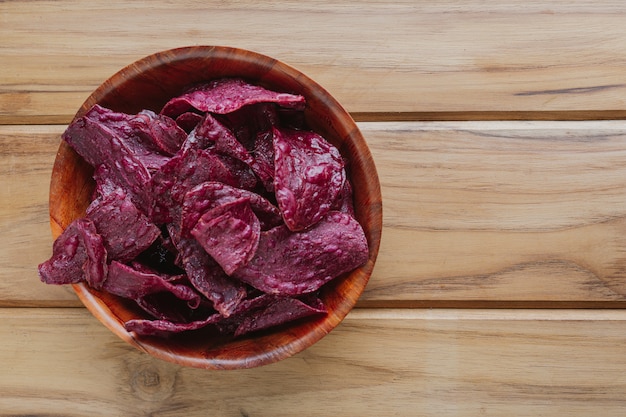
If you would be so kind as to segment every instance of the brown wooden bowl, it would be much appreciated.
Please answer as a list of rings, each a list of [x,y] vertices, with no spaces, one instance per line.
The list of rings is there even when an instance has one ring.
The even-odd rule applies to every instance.
[[[320,296],[330,312],[326,316],[289,325],[274,330],[236,339],[194,332],[166,339],[151,337],[139,337],[125,330],[124,321],[139,317],[139,312],[123,299],[93,289],[84,284],[74,284],[73,288],[83,303],[101,322],[122,339],[141,350],[161,359],[187,366],[211,369],[225,369],[248,368],[271,363],[288,357],[314,344],[337,326],[353,307],[366,285],[371,274],[378,252],[382,226],[382,208],[380,184],[372,157],[365,141],[352,118],[331,95],[315,82],[295,69],[274,59],[249,51],[227,47],[197,46],[169,50],[148,56],[124,68],[107,80],[93,92],[77,112],[76,117],[80,117],[96,103],[119,112],[134,113],[147,109],[158,112],[169,99],[181,93],[190,85],[221,77],[240,77],[269,88],[303,95],[307,101],[305,118],[310,127],[336,145],[349,163],[348,175],[353,184],[356,216],[363,227],[369,244],[369,258],[365,265],[326,284]],[[53,168],[49,201],[52,232],[55,239],[74,219],[84,216],[94,188],[93,170],[62,140]]]

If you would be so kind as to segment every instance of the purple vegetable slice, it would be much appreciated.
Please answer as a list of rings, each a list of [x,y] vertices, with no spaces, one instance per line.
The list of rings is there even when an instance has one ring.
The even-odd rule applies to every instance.
[[[279,111],[275,103],[257,103],[259,104],[248,105],[228,114],[221,115],[217,115],[218,119],[224,123],[242,145],[250,151],[254,149],[257,135],[261,132],[271,131],[271,127],[280,125]],[[301,113],[301,111],[296,112]]]
[[[148,169],[151,170],[157,169],[167,161],[168,157],[162,154],[156,141],[150,129],[159,120],[165,121],[166,117],[157,118],[153,112],[145,111],[136,115],[131,115],[123,113],[118,113],[95,104],[85,115],[84,118],[89,120],[96,124],[100,125],[104,131],[113,136],[110,141],[120,147],[124,147],[126,152],[130,153]],[[108,150],[103,149],[104,153]],[[153,115],[152,119],[149,115]]]
[[[92,221],[87,219],[75,219],[53,243],[53,254],[48,260],[39,265],[38,269],[41,281],[48,284],[55,284],[60,285],[77,283],[85,281],[95,288],[100,288],[107,275],[107,254],[101,236],[97,233],[96,228]]]
[[[210,114],[206,114],[204,118],[190,134],[183,146],[183,150],[195,146],[203,149],[212,148],[217,152],[240,161],[247,165],[259,178],[264,184],[271,183],[273,179],[273,172],[269,172],[265,166],[259,164],[252,155],[227,127]]]
[[[299,299],[286,297],[287,298],[277,298],[266,307],[245,316],[235,331],[233,336],[238,337],[248,333],[263,330],[307,317],[314,315],[322,315],[328,313],[318,298],[316,305],[310,305]]]
[[[198,185],[189,191],[185,196],[182,208],[182,233],[185,237],[196,224],[199,218],[207,211],[224,204],[243,198],[248,200],[253,211],[260,221],[261,229],[266,230],[282,223],[282,219],[278,208],[265,198],[253,192],[229,186],[219,182],[209,181]]]
[[[109,265],[108,272],[108,276],[102,287],[106,292],[126,298],[135,300],[159,292],[169,292],[178,298],[187,302],[190,308],[197,308],[200,303],[200,296],[191,288],[185,285],[177,285],[169,282],[158,274],[142,272],[120,262],[114,261]]]
[[[135,131],[138,137],[144,139],[152,145],[147,145],[156,148],[156,150],[166,155],[173,155],[178,152],[182,144],[187,137],[187,133],[178,125],[176,121],[166,116],[155,113],[149,110],[143,110],[134,117],[129,120],[129,124]]]
[[[190,133],[204,117],[201,114],[192,112],[185,112],[180,115],[175,119],[178,126],[182,128],[185,132]]]
[[[178,244],[182,264],[192,285],[203,295],[213,303],[213,308],[223,316],[228,317],[237,307],[241,301],[245,299],[247,292],[246,288],[241,282],[231,279],[223,270],[216,261],[209,256],[198,242],[193,239],[181,239]]]
[[[201,149],[188,149],[173,157],[160,170],[153,174],[148,188],[153,199],[149,212],[149,217],[157,224],[172,222],[178,220],[184,196],[192,187],[207,181],[217,181],[231,185],[237,185],[237,180],[225,164],[212,152]]]
[[[166,337],[173,333],[180,333],[200,329],[217,322],[223,318],[220,314],[214,314],[205,319],[193,321],[188,323],[180,323],[167,320],[158,320],[136,319],[130,320],[125,323],[125,327],[127,331],[136,333],[137,335]]]
[[[140,307],[154,318],[160,320],[165,320],[173,322],[188,322],[188,316],[187,312],[191,311],[185,302],[180,300],[169,292],[158,292],[160,293],[149,294],[135,300],[137,304]]]
[[[93,201],[87,210],[86,217],[93,222],[98,232],[102,236],[105,248],[108,254],[109,260],[115,260],[126,262],[134,259],[142,252],[151,246],[160,235],[160,229],[136,208],[128,196],[122,189],[119,188]]]
[[[67,130],[63,133],[63,137],[73,149],[91,165],[95,167],[105,165],[110,176],[110,180],[121,187],[137,196],[137,201],[141,201],[143,197],[145,184],[150,180],[150,174],[147,167],[136,157],[112,131],[105,126],[88,118],[84,117],[78,119],[68,126]]]
[[[211,257],[220,265],[227,275],[231,275],[236,270],[244,265],[252,259],[258,246],[260,233],[260,222],[250,207],[249,200],[244,197],[217,207],[204,213],[197,222],[191,233]]]
[[[368,245],[362,228],[354,218],[344,213],[333,211],[309,230],[301,232],[292,232],[284,225],[261,233],[258,248],[252,260],[232,275],[267,294],[296,295],[315,291],[328,281],[365,263],[368,257]]]
[[[313,132],[273,128],[275,171],[274,186],[277,203],[285,223],[291,231],[298,231],[306,229],[315,224],[329,212],[332,205],[343,188],[346,177],[343,160],[338,150],[321,136]]]
[[[303,110],[305,105],[305,100],[303,96],[285,93],[281,93],[268,90],[260,86],[250,84],[241,79],[235,78],[225,78],[212,81],[207,84],[199,86],[184,94],[169,101],[162,109],[160,113],[174,118],[193,109],[203,112],[209,112],[219,114],[226,114],[235,111],[244,106],[259,103],[275,103],[282,107],[293,108]]]

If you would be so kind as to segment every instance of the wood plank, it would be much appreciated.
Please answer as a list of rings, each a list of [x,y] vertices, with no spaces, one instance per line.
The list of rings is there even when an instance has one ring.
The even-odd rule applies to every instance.
[[[361,301],[361,306],[486,306],[497,302],[501,306],[608,306],[626,302],[624,242],[626,209],[622,199],[626,189],[626,124],[618,121],[572,122],[513,122],[427,122],[359,123],[376,160],[382,185],[384,206],[384,232],[377,266]],[[0,180],[0,232],[4,238],[0,244],[0,305],[79,305],[69,289],[46,286],[38,282],[35,266],[49,256],[52,244],[47,221],[47,196],[50,171],[63,126],[0,126],[1,173]]]
[[[0,197],[0,282],[0,305],[27,305],[36,300],[38,305],[59,305],[78,304],[76,296],[70,288],[48,286],[40,282],[37,273],[37,265],[52,254],[52,237],[50,229],[48,211],[48,196],[51,170],[64,126],[34,126],[6,127],[0,126]]]
[[[75,2],[61,1],[0,2],[0,53],[0,123],[66,123],[92,89],[115,72],[139,58],[159,50],[186,45],[209,44],[242,47],[270,55],[300,69],[326,87],[351,112],[362,115],[410,113],[415,117],[437,117],[438,113],[457,115],[490,112],[501,114],[524,112],[531,116],[541,112],[602,111],[626,115],[624,72],[626,64],[626,4],[618,2],[525,1],[480,0],[427,2],[329,1],[302,2],[298,1],[171,2],[163,0],[144,3],[115,0],[104,2]]]
[[[127,416],[159,415],[270,416],[316,416],[323,415],[362,416],[422,415],[445,416],[557,415],[580,416],[595,415],[600,408],[603,416],[621,416],[626,405],[626,359],[623,354],[626,337],[626,311],[565,310],[385,310],[357,309],[333,332],[311,348],[287,360],[257,369],[215,372],[180,367],[156,360],[128,346],[114,336],[83,309],[0,309],[0,362],[5,367],[0,375],[0,408],[2,415]]]
[[[626,189],[626,124],[620,121],[591,122],[490,122],[361,124],[377,164],[383,192],[384,229],[379,260],[364,296],[364,300],[474,300],[527,301],[624,300],[625,260],[623,256],[626,208],[623,202]]]

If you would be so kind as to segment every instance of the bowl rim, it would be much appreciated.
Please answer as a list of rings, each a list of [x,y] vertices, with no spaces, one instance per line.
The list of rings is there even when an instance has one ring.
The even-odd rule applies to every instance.
[[[152,71],[161,66],[172,66],[200,56],[206,59],[219,59],[241,61],[242,64],[267,67],[268,72],[276,69],[299,84],[309,86],[316,95],[332,106],[333,112],[341,112],[343,120],[341,124],[346,126],[350,144],[357,147],[369,174],[367,185],[377,198],[368,209],[368,218],[373,219],[372,228],[369,232],[368,244],[370,253],[366,263],[347,275],[357,274],[357,286],[350,285],[350,298],[338,304],[339,308],[332,309],[318,325],[310,325],[308,331],[302,333],[297,337],[283,338],[274,346],[272,351],[264,351],[244,359],[238,358],[234,359],[224,352],[211,351],[212,357],[201,357],[181,354],[168,349],[167,344],[150,338],[138,337],[125,329],[120,319],[98,295],[96,291],[90,288],[84,283],[72,284],[75,293],[88,310],[111,331],[123,340],[137,348],[157,358],[185,366],[208,369],[235,369],[250,368],[269,364],[289,357],[313,345],[336,327],[352,309],[368,283],[378,254],[382,232],[382,199],[378,174],[370,151],[366,142],[352,117],[326,89],[295,68],[276,59],[250,50],[225,46],[200,45],[174,48],[154,53],[143,57],[119,70],[97,87],[82,104],[73,119],[78,118],[94,105],[115,92],[122,85],[148,71]],[[62,140],[53,169],[50,190],[50,222],[54,239],[62,232],[64,226],[58,219],[53,207],[53,189],[55,182],[54,174],[64,161],[59,161],[62,146],[73,152]]]

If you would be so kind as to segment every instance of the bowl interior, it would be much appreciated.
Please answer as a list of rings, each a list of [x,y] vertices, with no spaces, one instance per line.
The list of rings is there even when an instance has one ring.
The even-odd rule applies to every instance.
[[[169,99],[183,92],[187,87],[200,82],[222,77],[240,77],[271,89],[304,95],[306,99],[305,119],[310,127],[338,147],[343,156],[349,160],[348,174],[353,184],[356,216],[365,231],[370,250],[368,262],[356,270],[326,284],[321,296],[329,311],[329,315],[237,339],[230,339],[200,332],[164,339],[152,337],[136,337],[125,330],[123,324],[127,319],[140,317],[138,310],[120,298],[97,291],[83,284],[75,284],[74,289],[87,308],[112,331],[125,341],[159,358],[187,366],[215,369],[247,368],[267,364],[288,357],[310,346],[332,330],[352,308],[365,287],[371,274],[378,251],[382,225],[382,210],[380,186],[374,163],[366,143],[352,118],[329,93],[313,81],[293,68],[272,58],[249,51],[227,47],[200,46],[169,50],[151,55],[124,68],[110,78],[91,94],[76,114],[78,118],[96,103],[119,112],[134,113],[147,109],[158,112]],[[53,169],[50,192],[50,218],[54,238],[58,236],[72,220],[83,216],[93,191],[92,169],[63,141],[59,148]]]

